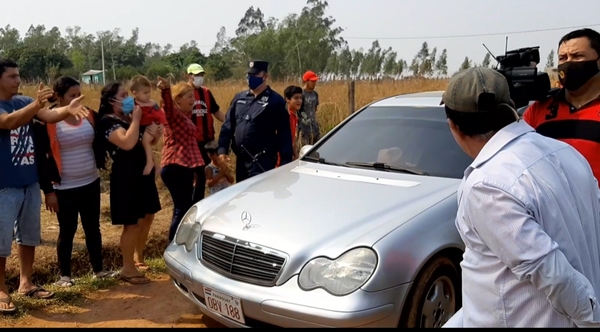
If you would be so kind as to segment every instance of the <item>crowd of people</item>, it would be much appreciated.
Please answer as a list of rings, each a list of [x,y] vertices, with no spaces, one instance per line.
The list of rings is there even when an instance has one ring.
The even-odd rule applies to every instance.
[[[38,299],[51,299],[55,294],[32,282],[35,247],[41,244],[40,210],[43,202],[48,211],[55,213],[58,221],[57,258],[61,275],[55,284],[62,287],[73,287],[71,264],[74,239],[80,218],[94,278],[118,277],[132,284],[145,284],[151,281],[143,273],[148,267],[144,259],[144,249],[155,214],[162,209],[156,182],[159,176],[170,193],[173,203],[173,215],[167,238],[172,241],[181,219],[192,205],[204,198],[206,189],[213,194],[235,183],[290,162],[298,156],[296,138],[309,145],[319,138],[316,114],[319,102],[315,87],[318,77],[311,70],[304,75],[304,87],[289,86],[282,96],[268,86],[268,61],[251,61],[247,71],[249,88],[234,97],[227,112],[222,112],[210,89],[204,86],[204,68],[199,64],[190,64],[187,70],[188,80],[172,85],[166,80],[159,77],[157,87],[162,95],[159,102],[151,98],[153,83],[143,75],[136,76],[127,84],[112,82],[103,87],[97,111],[82,105],[83,98],[80,82],[72,77],[59,77],[50,88],[40,83],[36,98],[19,94],[20,82],[18,63],[4,58],[0,63],[0,219],[0,313],[9,314],[17,311],[5,282],[6,258],[11,255],[12,241],[16,240],[20,267],[19,294]],[[123,267],[117,272],[103,268],[102,238],[100,227],[101,182],[99,170],[105,168],[109,157],[111,161],[109,190],[110,216],[113,225],[123,227],[120,242]],[[235,177],[230,171],[228,155],[230,148],[236,155]],[[163,144],[160,162],[155,156],[153,146],[162,140]],[[221,130],[216,141],[214,120],[222,122]]]
[[[321,137],[316,115],[320,100],[315,88],[318,77],[312,71],[303,75],[304,87],[290,86],[280,95],[268,85],[268,63],[260,60],[248,63],[248,88],[234,96],[226,113],[222,112],[210,90],[204,86],[204,69],[197,63],[188,67],[188,81],[173,85],[159,77],[160,101],[151,100],[152,83],[143,76],[135,77],[128,86],[115,82],[103,87],[97,112],[84,106],[79,81],[61,76],[50,89],[41,84],[35,98],[19,95],[19,66],[11,60],[0,60],[0,268],[0,313],[16,312],[5,282],[5,263],[15,239],[20,262],[20,294],[40,299],[50,299],[54,294],[31,282],[35,247],[40,244],[40,211],[42,190],[46,208],[57,215],[60,231],[56,247],[61,276],[56,285],[72,287],[70,259],[79,216],[80,217],[95,278],[115,277],[117,273],[103,269],[100,226],[100,180],[98,170],[105,167],[108,155],[112,161],[110,172],[110,212],[113,225],[122,225],[121,248],[123,260],[118,276],[134,285],[150,282],[145,276],[144,247],[155,214],[162,209],[155,181],[160,176],[172,196],[174,209],[168,237],[171,241],[185,212],[204,196],[207,186],[211,195],[233,184],[287,163],[298,157],[298,144],[312,144]],[[457,229],[466,247],[462,262],[462,307],[444,327],[600,327],[600,173],[600,34],[588,28],[567,33],[558,43],[560,89],[551,90],[546,98],[531,105],[520,120],[510,96],[508,81],[495,70],[478,66],[453,75],[442,98],[451,134],[466,154],[473,158],[458,190]],[[164,141],[160,163],[154,156],[151,146]],[[230,149],[236,155],[235,176],[228,171]],[[217,140],[213,121],[223,122]]]

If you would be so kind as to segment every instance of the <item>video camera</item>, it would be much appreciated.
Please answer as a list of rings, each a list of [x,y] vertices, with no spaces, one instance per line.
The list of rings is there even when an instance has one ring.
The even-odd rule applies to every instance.
[[[494,69],[503,75],[508,81],[510,88],[510,95],[517,109],[528,105],[530,101],[540,100],[546,97],[551,89],[551,84],[549,75],[545,72],[538,72],[537,65],[540,61],[539,45],[505,52],[505,55],[494,57],[498,64]]]

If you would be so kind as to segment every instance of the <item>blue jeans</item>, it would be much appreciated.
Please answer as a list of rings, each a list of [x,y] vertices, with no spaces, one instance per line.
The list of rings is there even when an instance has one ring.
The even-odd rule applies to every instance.
[[[41,207],[42,201],[40,187],[37,182],[27,187],[19,188],[8,187],[0,189],[0,257],[6,258],[11,255],[12,240],[15,239],[17,244],[28,246],[39,246],[41,242]]]

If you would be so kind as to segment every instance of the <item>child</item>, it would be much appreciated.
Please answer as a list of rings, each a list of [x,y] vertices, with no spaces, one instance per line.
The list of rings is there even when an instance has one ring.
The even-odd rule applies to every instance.
[[[287,87],[284,91],[284,97],[286,101],[289,115],[290,126],[292,138],[293,160],[299,159],[298,158],[299,151],[297,147],[297,136],[298,114],[302,108],[303,100],[303,91],[301,87],[291,85]],[[280,167],[280,156],[278,156],[276,167]]]
[[[303,100],[303,89],[300,87],[291,85],[287,87],[284,91],[284,97],[287,103],[290,121],[290,125],[292,137],[293,151],[294,160],[298,158],[297,136],[298,116],[298,112],[302,108]]]
[[[233,177],[227,167],[221,163],[217,152],[218,145],[216,141],[211,141],[205,145],[205,149],[211,161],[212,162],[205,167],[206,185],[209,189],[211,195],[221,190],[230,186],[234,181]]]
[[[134,97],[135,103],[141,107],[142,113],[142,117],[140,121],[140,131],[144,130],[144,127],[156,123],[160,125],[166,125],[167,123],[164,112],[157,103],[151,99],[151,94],[152,86],[150,81],[145,77],[141,75],[137,75],[131,79],[130,89]],[[160,174],[160,164],[154,161],[154,155],[152,151],[151,144],[158,141],[161,138],[159,133],[155,137],[145,131],[142,140],[142,144],[144,148],[146,156],[146,164],[142,174],[147,175],[155,168],[155,174]]]
[[[309,70],[303,75],[302,80],[304,85],[303,88],[303,95],[304,99],[299,121],[299,131],[301,140],[303,145],[314,145],[320,138],[320,130],[316,115],[318,110],[319,103],[319,95],[315,90],[316,85],[319,78],[314,72]]]

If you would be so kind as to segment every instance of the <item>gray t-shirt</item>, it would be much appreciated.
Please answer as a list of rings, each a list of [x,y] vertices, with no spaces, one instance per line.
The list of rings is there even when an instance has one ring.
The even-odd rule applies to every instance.
[[[317,106],[319,106],[319,96],[317,92],[313,90],[314,91],[303,91],[303,105],[301,109],[298,113],[298,129],[301,133],[308,134],[319,134],[320,130],[318,122],[317,123],[316,112]]]

